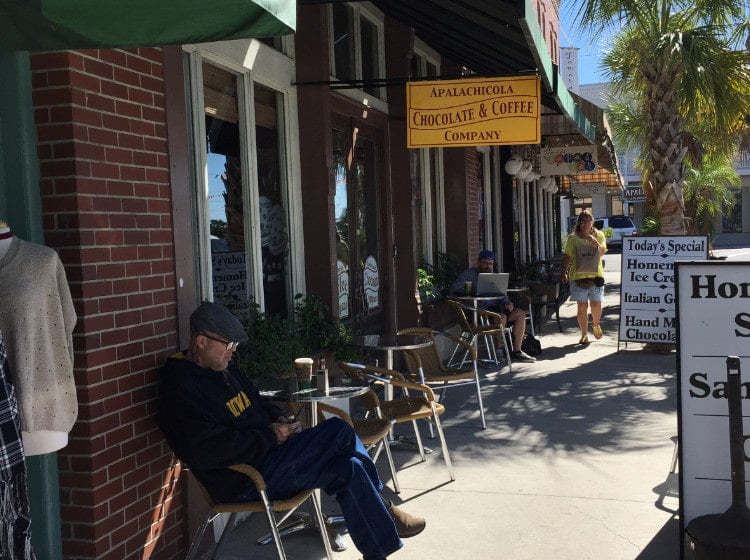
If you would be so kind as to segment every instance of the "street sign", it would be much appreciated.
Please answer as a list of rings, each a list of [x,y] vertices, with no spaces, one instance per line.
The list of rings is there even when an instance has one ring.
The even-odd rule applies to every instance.
[[[623,201],[631,203],[636,202],[644,202],[646,198],[645,194],[641,186],[627,186],[622,189],[622,195]]]

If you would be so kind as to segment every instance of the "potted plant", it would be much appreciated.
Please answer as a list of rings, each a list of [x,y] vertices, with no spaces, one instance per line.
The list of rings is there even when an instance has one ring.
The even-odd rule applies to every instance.
[[[294,373],[294,360],[303,357],[313,358],[317,362],[318,358],[323,357],[327,359],[329,370],[333,365],[334,360],[351,360],[359,358],[357,351],[350,343],[353,335],[350,328],[332,318],[319,296],[312,294],[305,295],[297,294],[295,298],[294,316],[288,317],[262,312],[256,303],[251,302],[247,318],[243,323],[248,331],[249,341],[239,347],[235,354],[235,361],[256,383],[261,389],[277,389],[286,387],[284,379]]]
[[[453,322],[453,316],[445,301],[449,295],[450,286],[459,274],[460,270],[457,257],[448,253],[438,253],[436,263],[432,264],[424,262],[417,270],[417,285],[419,296],[419,306],[422,323],[433,328],[441,328]]]

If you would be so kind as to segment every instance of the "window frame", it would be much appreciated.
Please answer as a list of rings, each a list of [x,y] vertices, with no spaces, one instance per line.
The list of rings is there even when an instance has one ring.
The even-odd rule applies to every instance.
[[[377,28],[377,56],[379,71],[379,79],[385,78],[385,25],[383,12],[368,2],[362,3],[343,2],[342,4],[351,9],[354,21],[354,60],[355,80],[362,80],[362,44],[360,22],[362,18],[366,19]],[[388,112],[387,90],[384,86],[376,87],[378,95],[367,94],[362,88],[337,89],[337,92],[359,103],[367,105],[386,113]],[[341,81],[336,75],[335,49],[333,43],[333,14],[334,4],[330,3],[327,10],[329,57],[329,61],[331,72],[330,80],[334,82]]]
[[[278,97],[279,144],[285,148],[279,152],[280,179],[285,206],[289,247],[287,285],[288,313],[293,313],[294,297],[297,293],[305,293],[304,236],[294,225],[302,222],[301,177],[299,156],[300,148],[298,131],[294,125],[297,121],[297,102],[294,61],[282,53],[255,39],[182,46],[186,57],[186,92],[190,122],[187,133],[195,135],[188,140],[192,156],[191,213],[193,217],[193,244],[198,253],[194,258],[196,292],[202,300],[213,299],[213,286],[207,200],[208,177],[204,112],[202,62],[207,63],[234,74],[237,78],[238,119],[243,123],[240,129],[241,164],[243,169],[242,185],[245,222],[247,277],[247,296],[265,310],[261,241],[255,125],[254,83],[275,90]]]
[[[422,239],[422,254],[426,263],[434,265],[435,254],[446,252],[445,184],[444,165],[444,153],[443,148],[420,148],[419,153],[421,201]],[[436,74],[440,76],[441,66],[441,56],[420,39],[415,37],[413,55],[418,58],[417,63],[419,78],[427,76],[427,64],[435,66]],[[433,246],[433,232],[437,242],[437,246]],[[435,220],[433,220],[433,205],[435,205]],[[435,154],[432,162],[431,154]],[[433,183],[435,197],[432,191]]]

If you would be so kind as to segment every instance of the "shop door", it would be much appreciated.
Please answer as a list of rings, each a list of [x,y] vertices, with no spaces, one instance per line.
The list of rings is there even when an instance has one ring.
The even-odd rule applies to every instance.
[[[383,218],[381,214],[380,192],[381,142],[376,131],[343,122],[333,128],[333,145],[335,168],[335,223],[337,239],[337,260],[339,279],[339,317],[350,324],[358,333],[370,333],[379,332],[383,326],[385,303],[385,279],[387,270],[382,243]]]

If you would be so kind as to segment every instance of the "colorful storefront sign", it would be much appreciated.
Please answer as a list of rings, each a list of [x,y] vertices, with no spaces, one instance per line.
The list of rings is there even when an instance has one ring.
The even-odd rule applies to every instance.
[[[540,153],[541,157],[540,168],[541,175],[573,175],[581,173],[592,173],[599,170],[598,159],[596,146],[592,144],[575,146],[563,147],[541,148]]]

